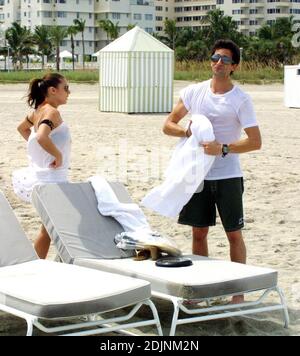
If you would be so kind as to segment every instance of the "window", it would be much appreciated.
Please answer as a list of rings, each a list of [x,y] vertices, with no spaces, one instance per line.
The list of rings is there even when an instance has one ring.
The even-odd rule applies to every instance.
[[[47,18],[52,18],[52,12],[50,11],[43,11],[42,13],[42,17]]]
[[[153,15],[151,14],[145,14],[145,20],[151,21],[152,19],[153,21]]]
[[[58,11],[57,13],[57,17],[60,18],[66,18],[67,17],[67,13],[64,11]]]

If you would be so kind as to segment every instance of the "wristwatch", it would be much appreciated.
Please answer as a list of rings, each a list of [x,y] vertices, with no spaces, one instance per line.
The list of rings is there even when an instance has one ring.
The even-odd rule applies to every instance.
[[[229,146],[227,144],[223,144],[222,147],[222,157],[224,158],[229,152]]]

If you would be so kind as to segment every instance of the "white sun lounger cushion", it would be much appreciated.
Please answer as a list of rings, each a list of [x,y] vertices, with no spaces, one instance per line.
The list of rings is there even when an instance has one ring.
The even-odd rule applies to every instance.
[[[242,292],[260,290],[277,286],[277,272],[271,269],[250,266],[222,260],[217,260],[193,255],[195,256],[186,256],[193,260],[193,266],[175,268],[157,267],[154,261],[149,260],[143,261],[134,261],[133,259],[109,260],[78,259],[74,261],[75,264],[109,272],[116,273],[143,279],[149,281],[153,291],[187,299],[200,299],[232,294],[237,294]]]
[[[151,294],[150,285],[148,282],[113,274],[76,266],[49,261],[41,260],[37,260],[13,266],[3,267],[0,270],[0,303],[10,307],[41,318],[56,318],[69,317],[109,311],[130,305],[132,305],[150,298]]]

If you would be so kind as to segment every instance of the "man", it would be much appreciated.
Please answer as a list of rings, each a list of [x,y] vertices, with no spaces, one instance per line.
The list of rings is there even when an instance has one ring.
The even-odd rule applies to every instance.
[[[191,85],[181,91],[179,101],[165,122],[163,132],[168,135],[180,137],[191,136],[190,128],[184,129],[179,123],[188,113],[205,115],[212,123],[216,140],[212,142],[202,142],[206,154],[216,156],[212,167],[205,179],[203,190],[199,193],[195,193],[191,199],[180,212],[178,223],[192,226],[193,240],[193,253],[202,256],[208,256],[207,236],[209,231],[209,226],[214,226],[216,222],[216,206],[230,245],[230,256],[232,261],[246,264],[246,249],[241,230],[244,226],[242,197],[243,191],[243,177],[239,161],[239,154],[261,149],[261,136],[250,97],[231,82],[231,74],[236,70],[240,61],[240,52],[238,46],[230,40],[218,40],[213,47],[211,57],[212,79],[198,84]],[[243,296],[237,296],[233,298],[233,303],[243,302]],[[246,134],[246,138],[241,139],[242,128]]]

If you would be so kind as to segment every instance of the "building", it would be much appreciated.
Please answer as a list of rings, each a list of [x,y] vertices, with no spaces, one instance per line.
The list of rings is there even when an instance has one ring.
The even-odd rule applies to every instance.
[[[208,11],[216,9],[216,0],[155,0],[156,20],[156,31],[160,33],[163,31],[165,19],[172,19],[176,20],[177,27],[181,28],[190,27],[196,30],[206,25],[205,20],[206,14]]]
[[[129,26],[137,25],[150,33],[156,32],[163,34],[165,19],[172,19],[176,21],[176,26],[180,28],[190,27],[194,30],[208,25],[205,21],[207,12],[219,8],[227,15],[232,17],[237,24],[240,31],[248,35],[255,35],[259,27],[266,23],[271,23],[278,18],[293,16],[295,20],[300,21],[300,0],[0,0],[0,20],[7,28],[15,21],[33,30],[38,25],[58,25],[67,27],[73,24],[75,18],[86,20],[86,27],[84,33],[86,54],[92,54],[107,45],[110,40],[105,32],[99,28],[98,21],[108,19],[119,26],[121,36],[127,31]],[[81,33],[75,36],[75,54],[82,53]],[[62,44],[62,50],[71,50],[70,38],[66,38]]]
[[[15,21],[32,30],[37,26],[42,25],[50,26],[55,25],[66,27],[73,25],[73,20],[77,18],[86,21],[84,34],[85,44],[85,54],[90,55],[97,51],[108,43],[108,39],[106,34],[103,30],[99,28],[98,21],[104,19],[109,19],[120,27],[120,35],[126,32],[129,25],[138,25],[150,33],[154,32],[155,28],[155,12],[154,3],[146,0],[44,0],[0,0],[0,5],[3,1],[3,22],[6,28],[10,26]],[[82,47],[81,34],[75,35],[75,54],[82,54]],[[71,50],[71,45],[70,38],[66,38],[62,43],[61,50]]]
[[[0,23],[1,25],[4,21],[4,14],[3,10],[4,2],[6,0],[0,0]]]
[[[191,27],[195,29],[206,26],[205,19],[207,11],[219,8],[223,11],[225,15],[230,16],[236,21],[239,30],[245,34],[250,35],[255,35],[259,27],[266,23],[270,24],[278,18],[294,15],[294,19],[300,21],[300,0],[155,0],[156,18],[156,31],[162,34],[165,19],[175,19],[177,27]]]
[[[280,18],[294,16],[294,19],[300,21],[300,0],[217,0],[217,6],[223,11],[225,15],[231,16],[238,25],[240,31],[247,35],[255,35],[260,27],[265,24],[270,24]]]
[[[155,29],[155,12],[154,1],[140,0],[112,0],[108,1],[102,0],[95,0],[95,6],[94,10],[95,14],[95,34],[96,48],[97,50],[106,46],[109,42],[107,36],[97,25],[97,21],[108,19],[114,23],[118,23],[120,30],[120,35],[122,35],[128,31],[128,26],[138,26],[149,33],[154,33]]]

